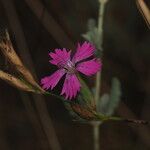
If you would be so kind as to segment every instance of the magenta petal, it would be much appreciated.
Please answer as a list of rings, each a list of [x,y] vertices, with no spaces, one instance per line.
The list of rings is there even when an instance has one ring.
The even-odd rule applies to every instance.
[[[100,63],[102,62],[96,59],[93,59],[91,60],[80,63],[76,66],[76,70],[77,70],[84,74],[88,76],[92,75],[96,73],[100,70],[101,70],[102,63]]]
[[[51,88],[51,90],[56,86],[59,81],[65,73],[64,69],[60,69],[58,70],[51,75],[43,78],[42,80],[41,78],[41,84],[43,85],[42,88],[47,90],[47,89]]]
[[[70,61],[70,55],[71,51],[67,52],[68,51],[64,48],[63,50],[59,49],[55,49],[55,52],[50,52],[49,55],[52,59],[49,61],[51,63],[58,66],[58,67],[62,66],[62,67],[66,64],[69,59]]]
[[[81,86],[79,81],[76,75],[72,74],[66,74],[66,76],[63,87],[61,94],[61,95],[65,94],[67,96],[64,98],[68,99],[71,99],[76,97],[77,93],[80,89]]]
[[[85,42],[81,45],[78,43],[77,51],[74,56],[72,60],[74,63],[78,62],[87,58],[93,55],[95,48],[92,44],[88,42]]]

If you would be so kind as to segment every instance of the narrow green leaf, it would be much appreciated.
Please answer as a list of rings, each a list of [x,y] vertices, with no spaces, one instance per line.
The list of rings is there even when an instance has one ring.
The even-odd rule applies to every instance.
[[[117,107],[120,101],[121,93],[120,81],[116,78],[113,78],[112,81],[112,85],[110,95],[110,100],[108,106],[107,115],[112,115]]]
[[[107,112],[109,101],[110,99],[109,94],[105,94],[107,93],[103,94],[98,102],[98,106],[97,109],[98,107],[98,112],[101,112],[103,114],[107,114]]]
[[[107,116],[109,116],[113,115],[114,112],[118,105],[120,101],[121,93],[120,83],[118,79],[117,78],[113,78],[112,80],[112,84],[110,94],[104,94],[99,101],[98,108],[98,112],[99,112]]]
[[[100,39],[101,35],[99,34],[102,32],[99,32],[97,26],[96,25],[96,21],[93,19],[89,19],[87,25],[87,27],[88,31],[84,34],[82,34],[82,38],[83,37],[87,40],[95,45],[96,49],[96,56],[101,57],[102,53],[102,52],[101,43],[100,45],[101,41],[101,37]]]
[[[91,105],[95,104],[94,103],[94,98],[92,94],[92,93],[89,88],[81,77],[79,77],[79,79],[81,84],[81,88],[80,93],[78,97],[79,100],[83,103],[83,102],[90,106]]]

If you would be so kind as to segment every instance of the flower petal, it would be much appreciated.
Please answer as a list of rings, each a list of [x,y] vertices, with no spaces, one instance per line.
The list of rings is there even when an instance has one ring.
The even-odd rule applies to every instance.
[[[51,52],[50,51],[49,56],[53,59],[49,61],[50,63],[59,66],[57,67],[62,67],[66,64],[69,59],[70,61],[70,55],[71,51],[67,52],[67,51],[64,47],[63,50],[59,49],[55,49],[55,52]]]
[[[66,99],[71,99],[76,97],[78,91],[80,91],[80,87],[81,87],[80,83],[76,75],[72,74],[66,74],[66,76],[63,87],[61,94],[61,95],[65,94],[66,95]]]
[[[65,70],[64,69],[60,69],[58,70],[51,75],[43,78],[42,80],[41,78],[41,84],[43,85],[42,88],[47,90],[47,89],[51,88],[51,90],[56,86],[59,81],[65,73]]]
[[[77,51],[73,57],[72,61],[75,63],[76,63],[93,55],[95,48],[92,44],[88,42],[85,42],[81,45],[78,43]]]
[[[96,59],[93,59],[91,60],[79,63],[76,67],[76,71],[77,70],[84,74],[88,76],[92,75],[96,73],[100,70],[101,70],[102,65],[101,61],[100,61]]]

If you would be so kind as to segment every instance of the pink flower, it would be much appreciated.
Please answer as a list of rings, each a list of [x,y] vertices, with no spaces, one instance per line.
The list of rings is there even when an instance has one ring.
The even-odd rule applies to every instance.
[[[48,89],[50,88],[51,90],[57,85],[61,78],[65,75],[65,79],[62,90],[61,95],[65,94],[66,95],[66,99],[70,99],[75,98],[77,94],[80,90],[81,85],[78,78],[77,73],[80,72],[88,76],[94,75],[95,74],[100,70],[102,65],[100,61],[95,58],[89,60],[85,60],[88,58],[92,56],[93,56],[95,48],[93,45],[88,42],[84,42],[82,45],[78,44],[77,50],[73,57],[71,59],[70,53],[71,55],[71,51],[67,51],[64,47],[61,51],[61,49],[55,49],[55,52],[50,52],[49,55],[52,59],[49,62],[52,64],[56,65],[58,68],[58,70],[51,75],[43,78],[41,81],[42,87],[47,90]]]

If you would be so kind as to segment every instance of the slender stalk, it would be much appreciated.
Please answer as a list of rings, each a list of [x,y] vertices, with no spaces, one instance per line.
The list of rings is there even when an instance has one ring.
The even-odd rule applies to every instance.
[[[146,4],[144,0],[136,0],[137,6],[143,17],[147,24],[149,29],[150,29],[150,10]]]
[[[99,11],[98,26],[98,30],[100,38],[99,45],[100,43],[100,50],[103,51],[103,46],[102,48],[103,40],[103,25],[104,15],[105,5],[107,1],[108,0],[99,0],[100,6]],[[103,123],[101,122],[93,122],[93,128],[94,144],[94,150],[100,150],[100,135],[99,137],[100,131],[100,125]],[[95,102],[97,108],[98,106],[98,102],[100,98],[100,94],[101,80],[101,72],[98,72],[96,75],[96,81],[95,85],[96,89],[95,96]]]
[[[99,143],[100,138],[99,133],[100,135],[100,126],[101,122],[99,121],[94,121],[93,123],[92,121],[93,129],[94,143],[94,150],[100,150],[100,141]]]
[[[97,109],[99,98],[100,100],[100,94],[99,96],[100,92],[101,80],[101,72],[98,72],[96,75],[96,84],[95,85],[96,89],[95,96],[95,101],[96,107]]]
[[[99,14],[98,18],[99,16],[98,21],[98,31],[100,35],[100,45],[102,48],[103,38],[103,23],[104,17],[105,5],[107,1],[105,0],[99,0],[100,6],[99,10]]]
[[[100,6],[99,11],[98,26],[98,30],[100,37],[100,44],[99,42],[101,49],[102,52],[103,50],[102,44],[103,42],[103,25],[104,15],[105,5],[107,1],[108,0],[99,0]],[[100,94],[101,80],[101,72],[98,72],[96,76],[96,81],[95,85],[96,89],[95,95],[95,99],[96,107],[100,98]]]

